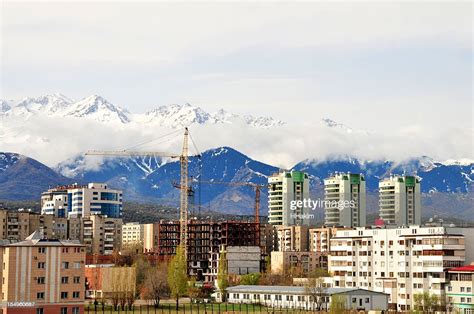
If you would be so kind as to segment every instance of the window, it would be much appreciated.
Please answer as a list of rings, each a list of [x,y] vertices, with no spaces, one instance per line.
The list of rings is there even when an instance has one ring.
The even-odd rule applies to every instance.
[[[68,277],[62,277],[61,280],[62,285],[63,284],[67,284],[68,282]]]
[[[68,297],[68,292],[61,292],[61,299],[67,299]]]
[[[46,248],[44,247],[39,247],[38,249],[38,253],[44,254],[45,252],[46,254]]]
[[[44,269],[45,267],[45,262],[38,262],[38,269]]]
[[[37,283],[40,284],[45,284],[45,277],[37,277]]]
[[[74,262],[73,264],[73,268],[78,269],[82,268],[81,267],[81,263],[79,262]]]
[[[37,299],[44,299],[44,292],[38,292],[37,295]]]
[[[365,303],[369,303],[370,302],[370,298],[365,298]]]
[[[79,314],[80,312],[79,311],[79,307],[73,307],[72,310],[72,314]]]
[[[68,269],[69,267],[69,262],[62,262],[62,268],[64,269]]]
[[[67,307],[61,307],[61,309],[60,313],[63,314],[67,314],[68,313],[67,309],[68,311]]]
[[[76,284],[80,283],[80,277],[74,277],[73,282]]]
[[[80,292],[76,291],[74,292],[73,293],[73,298],[79,298],[80,296]],[[248,296],[248,294],[246,295]],[[248,297],[246,298],[248,299]]]
[[[36,314],[44,314],[44,309],[42,308],[37,308],[36,310]]]

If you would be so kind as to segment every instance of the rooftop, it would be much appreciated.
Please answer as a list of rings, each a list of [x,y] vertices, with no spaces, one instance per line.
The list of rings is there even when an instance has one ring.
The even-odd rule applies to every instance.
[[[228,291],[233,293],[238,292],[264,293],[296,294],[305,295],[307,294],[305,287],[301,286],[273,286],[251,285],[240,285],[227,288]],[[368,294],[381,294],[386,295],[385,293],[373,291],[357,288],[325,288],[325,293],[329,295],[352,292],[353,293],[360,293],[362,292]]]
[[[76,240],[72,241],[70,240],[48,239],[44,239],[43,234],[39,231],[35,231],[23,241],[17,242],[0,241],[0,246],[14,247],[21,246],[27,246],[25,247],[32,246],[73,246],[75,247],[80,246],[84,246],[80,242]]]
[[[474,272],[474,266],[472,263],[471,265],[467,265],[459,267],[451,268],[447,270],[450,272]]]

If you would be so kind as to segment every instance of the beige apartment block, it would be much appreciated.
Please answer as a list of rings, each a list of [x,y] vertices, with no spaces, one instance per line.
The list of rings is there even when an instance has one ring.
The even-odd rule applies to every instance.
[[[308,234],[309,227],[305,226],[277,226],[277,244],[278,242],[277,251],[309,251]]]
[[[271,272],[275,274],[282,274],[291,271],[302,272],[303,274],[307,274],[313,271],[319,267],[318,260],[318,256],[316,252],[281,252],[275,251],[271,253]]]
[[[61,313],[65,312],[75,314],[83,313],[85,290],[84,268],[85,264],[85,247],[77,242],[69,241],[45,239],[40,232],[35,232],[21,242],[11,243],[4,241],[0,244],[0,256],[2,284],[2,299],[1,308],[3,313],[41,314],[52,313]]]

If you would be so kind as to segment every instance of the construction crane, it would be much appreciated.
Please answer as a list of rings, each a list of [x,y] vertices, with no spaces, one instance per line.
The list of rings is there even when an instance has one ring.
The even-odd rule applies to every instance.
[[[185,255],[187,257],[187,239],[188,235],[187,231],[188,211],[188,188],[189,190],[188,181],[188,143],[189,131],[187,127],[185,129],[182,150],[181,154],[151,151],[131,151],[127,150],[119,151],[100,151],[94,150],[86,152],[86,155],[107,156],[153,156],[175,158],[179,158],[180,162],[180,213],[179,217],[180,221],[180,244],[184,245]]]
[[[259,224],[260,199],[261,189],[268,189],[267,185],[253,183],[251,182],[232,182],[212,181],[200,181],[200,183],[211,184],[219,184],[233,186],[249,186],[255,188],[255,203],[254,207],[255,211],[255,224]]]

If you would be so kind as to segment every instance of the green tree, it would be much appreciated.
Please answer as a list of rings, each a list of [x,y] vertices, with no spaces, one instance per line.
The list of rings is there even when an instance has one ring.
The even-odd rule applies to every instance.
[[[219,257],[219,261],[217,279],[217,284],[219,289],[222,296],[222,301],[226,301],[226,289],[227,289],[229,285],[228,272],[227,265],[227,261],[225,252],[221,252]]]
[[[186,260],[184,246],[179,244],[176,251],[176,255],[172,258],[170,263],[168,267],[168,283],[170,291],[172,297],[176,298],[176,309],[178,312],[179,306],[179,298],[183,296],[186,292],[187,288],[187,280],[188,282]]]
[[[261,275],[260,273],[248,273],[250,274],[242,275],[240,279],[240,284],[243,285],[257,285],[259,282]]]
[[[341,314],[345,312],[346,310],[346,296],[343,294],[333,294],[331,297],[330,307],[329,312],[331,314]]]
[[[195,278],[193,277],[188,283],[188,287],[187,289],[188,295],[191,301],[192,302],[199,299],[201,290],[198,286]]]

